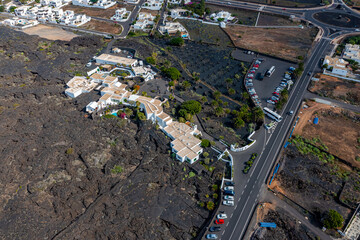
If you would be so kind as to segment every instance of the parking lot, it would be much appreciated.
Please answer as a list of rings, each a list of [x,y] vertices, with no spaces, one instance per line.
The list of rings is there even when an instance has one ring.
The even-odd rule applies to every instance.
[[[266,102],[272,95],[275,89],[280,85],[281,81],[284,77],[284,73],[292,66],[297,68],[296,64],[295,64],[282,60],[258,54],[250,55],[243,52],[245,51],[239,50],[234,51],[232,55],[235,59],[237,59],[241,61],[245,61],[250,62],[254,59],[263,59],[263,60],[259,67],[254,74],[253,82],[253,88],[255,89],[256,93],[261,101],[262,107],[274,108],[274,105]],[[263,77],[267,70],[268,70],[273,66],[275,66],[275,70],[271,77],[264,77],[262,81],[257,79],[258,73],[261,73]]]

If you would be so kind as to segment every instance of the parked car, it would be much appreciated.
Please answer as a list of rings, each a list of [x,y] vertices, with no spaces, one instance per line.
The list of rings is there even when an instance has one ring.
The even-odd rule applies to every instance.
[[[290,72],[291,71],[294,71],[296,68],[291,66],[292,67],[289,67]]]
[[[227,191],[233,191],[234,189],[234,187],[232,186],[228,186],[224,187],[224,190]]]
[[[209,231],[212,232],[217,232],[221,231],[221,227],[220,227],[213,226],[209,228]]]
[[[254,77],[254,75],[250,73],[249,75],[248,73],[248,77]]]
[[[217,219],[226,219],[227,217],[227,215],[225,214],[218,214],[217,217]]]
[[[258,64],[254,64],[253,67],[258,68],[259,68],[259,65]]]
[[[92,63],[90,62],[89,61],[86,65],[86,67],[89,67],[87,68],[91,67]]]
[[[216,219],[215,222],[215,224],[224,224],[224,219]]]
[[[248,86],[253,86],[253,83],[246,83],[246,86],[250,87]]]
[[[275,104],[275,102],[271,100],[267,100],[267,102],[271,104]]]
[[[225,182],[225,185],[228,186],[234,186],[236,184],[233,182]]]
[[[279,97],[274,96],[273,95],[270,99],[274,101],[277,100],[279,100]]]
[[[234,197],[232,196],[226,195],[225,197],[224,195],[224,200],[234,200]]]
[[[218,236],[215,234],[207,234],[206,237],[206,239],[218,239]],[[230,4],[230,3],[229,2],[229,4]]]
[[[257,71],[253,70],[250,70],[249,73],[255,73]]]
[[[234,191],[224,191],[224,193],[222,194],[227,195],[234,196],[235,195]]]
[[[279,96],[279,93],[277,92],[273,92],[273,94]]]
[[[234,206],[234,201],[228,200],[224,200],[223,203],[223,205],[230,206]],[[221,220],[220,218],[219,220]]]

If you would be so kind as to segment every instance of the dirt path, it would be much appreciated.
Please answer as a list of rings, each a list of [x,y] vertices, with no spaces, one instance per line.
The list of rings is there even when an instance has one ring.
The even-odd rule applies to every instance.
[[[37,35],[42,38],[44,38],[50,40],[56,40],[69,41],[76,37],[80,36],[71,32],[69,32],[57,27],[53,27],[40,24],[34,27],[28,28],[23,30],[24,33],[31,35]]]

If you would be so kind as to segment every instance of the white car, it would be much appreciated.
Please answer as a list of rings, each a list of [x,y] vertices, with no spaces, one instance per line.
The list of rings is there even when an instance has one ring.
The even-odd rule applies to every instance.
[[[234,201],[228,200],[224,200],[223,203],[223,205],[230,206],[234,206]]]
[[[224,198],[224,200],[234,200],[234,197],[233,196],[225,195]]]
[[[219,219],[226,219],[227,217],[227,215],[225,214],[218,214],[217,217]]]
[[[225,189],[223,190],[228,191],[234,191],[234,187],[232,186],[227,186],[223,188]]]

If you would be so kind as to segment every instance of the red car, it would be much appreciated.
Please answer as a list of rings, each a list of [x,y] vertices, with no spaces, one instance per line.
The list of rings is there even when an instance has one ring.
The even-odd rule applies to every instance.
[[[215,224],[224,224],[224,219],[216,219],[215,222]]]
[[[258,68],[259,68],[259,65],[258,64],[254,64],[253,67]]]
[[[273,92],[273,94],[279,96],[279,93],[275,92]]]

